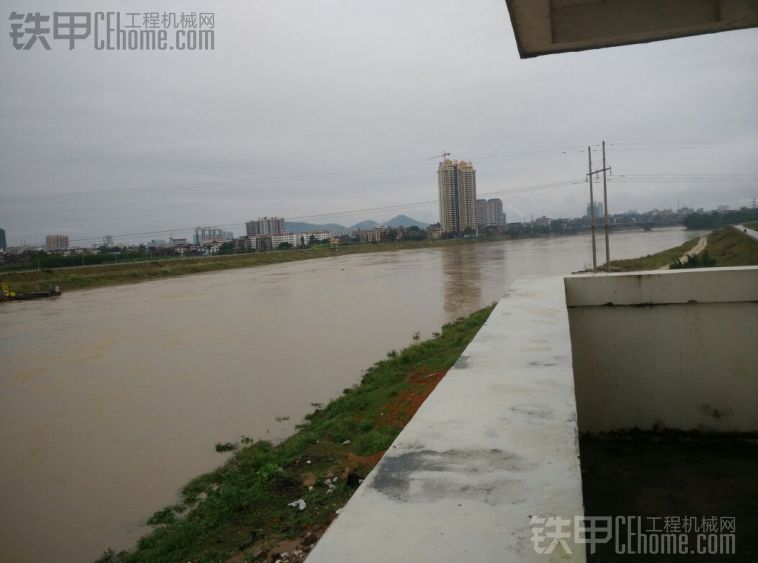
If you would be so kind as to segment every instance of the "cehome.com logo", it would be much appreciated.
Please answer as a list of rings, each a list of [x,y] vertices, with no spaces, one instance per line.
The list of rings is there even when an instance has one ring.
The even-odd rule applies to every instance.
[[[14,48],[19,51],[42,50],[51,50],[54,44],[61,43],[73,50],[80,44],[91,45],[99,51],[206,51],[215,49],[215,13],[210,12],[55,12],[48,14],[37,12],[22,13],[14,11],[10,13],[10,36]]]
[[[571,554],[573,545],[585,544],[590,554],[594,554],[599,545],[612,543],[613,553],[628,555],[734,555],[736,551],[736,518],[732,516],[683,516],[679,515],[657,516],[592,516],[576,515],[572,518],[533,515],[530,519],[532,547],[537,554],[550,555],[554,553]]]

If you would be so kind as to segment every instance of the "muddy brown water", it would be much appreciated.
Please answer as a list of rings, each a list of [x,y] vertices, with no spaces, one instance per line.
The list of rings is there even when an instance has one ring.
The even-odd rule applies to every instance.
[[[147,529],[144,522],[153,512],[175,501],[178,488],[193,477],[219,465],[226,457],[214,451],[214,443],[237,440],[241,435],[278,441],[290,433],[315,402],[325,403],[359,380],[363,371],[389,351],[409,345],[416,330],[427,338],[443,324],[499,299],[517,277],[568,273],[590,262],[590,237],[580,236],[366,254],[281,264],[68,293],[54,300],[4,304],[0,310],[0,561],[20,562],[55,561],[62,563],[94,560],[105,548],[128,549]],[[700,233],[669,229],[613,235],[612,248],[614,258],[635,257],[675,246]]]

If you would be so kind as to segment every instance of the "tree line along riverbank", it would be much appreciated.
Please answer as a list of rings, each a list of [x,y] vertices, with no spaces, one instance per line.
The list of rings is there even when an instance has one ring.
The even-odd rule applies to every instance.
[[[353,254],[402,250],[477,243],[477,239],[451,239],[445,240],[403,241],[380,243],[355,244],[333,247],[316,246],[309,248],[214,256],[177,258],[139,262],[53,269],[43,269],[20,272],[8,271],[0,272],[0,283],[8,284],[15,292],[43,291],[54,285],[58,285],[66,291],[124,284],[209,272]],[[482,239],[482,241],[504,240],[500,239]]]
[[[228,461],[216,470],[194,479],[182,488],[178,502],[155,513],[147,522],[154,530],[141,539],[132,551],[117,553],[107,549],[98,563],[260,561],[274,561],[284,552],[291,554],[289,561],[301,561],[402,429],[460,355],[491,313],[493,305],[446,325],[429,340],[414,343],[400,352],[390,351],[385,358],[367,370],[360,383],[343,391],[342,395],[325,406],[317,405],[294,435],[277,445],[243,438],[239,444],[218,444],[217,450],[237,448]]]

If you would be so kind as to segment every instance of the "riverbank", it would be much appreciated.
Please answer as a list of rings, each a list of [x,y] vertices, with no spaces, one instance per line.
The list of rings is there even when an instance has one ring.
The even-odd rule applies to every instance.
[[[715,267],[758,265],[758,242],[733,227],[726,227],[708,234],[707,241],[703,252],[707,252],[710,260],[715,260]],[[673,261],[692,251],[699,242],[699,238],[695,238],[676,247],[642,257],[632,259],[610,261],[613,271],[636,271],[662,269],[667,269]]]
[[[716,260],[716,266],[739,266],[758,265],[758,241],[737,229],[733,228],[725,228],[710,235],[708,239],[708,250],[710,258]]]
[[[323,247],[203,257],[175,258],[145,262],[14,272],[0,272],[0,283],[6,283],[15,291],[21,293],[47,290],[51,286],[58,285],[65,291],[117,285],[209,272],[353,254],[406,250],[506,240],[502,237],[490,239],[455,239],[356,244],[334,247]]]
[[[275,561],[281,553],[297,554],[288,561],[301,561],[383,453],[460,355],[489,316],[493,307],[487,307],[443,327],[432,339],[416,343],[399,352],[393,351],[366,372],[360,384],[344,390],[342,395],[324,407],[318,405],[295,434],[278,445],[242,439],[238,449],[227,462],[215,471],[195,478],[182,488],[179,502],[154,514],[148,522],[155,530],[140,540],[135,550],[118,554],[108,551],[98,561],[105,563],[212,561]]]
[[[699,238],[694,238],[678,246],[656,253],[637,258],[621,260],[611,260],[611,268],[615,271],[637,271],[658,269],[669,266],[673,260],[680,257],[693,249],[698,242]],[[603,270],[604,264],[598,268]]]
[[[7,283],[12,290],[21,293],[49,290],[51,286],[58,285],[65,291],[130,284],[146,281],[266,265],[347,255],[455,246],[518,240],[535,240],[557,238],[573,238],[577,235],[532,236],[515,238],[499,235],[476,239],[437,239],[433,240],[351,244],[340,246],[318,246],[307,248],[215,256],[197,256],[115,264],[19,271],[0,271],[0,283]],[[673,249],[657,254],[631,260],[613,261],[613,265],[621,268],[642,269],[651,269],[670,264],[672,259],[682,254]],[[677,248],[688,250],[695,242],[689,241]]]

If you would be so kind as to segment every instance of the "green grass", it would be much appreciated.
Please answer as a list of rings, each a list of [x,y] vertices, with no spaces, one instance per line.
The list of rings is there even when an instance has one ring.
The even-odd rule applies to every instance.
[[[709,259],[715,260],[715,267],[758,265],[758,242],[733,227],[725,227],[708,235],[708,241],[706,249]],[[614,270],[625,271],[655,270],[663,266],[669,266],[674,259],[680,257],[697,243],[698,237],[678,246],[658,253],[635,259],[611,261]]]
[[[639,258],[611,261],[612,270],[621,271],[629,271],[652,270],[658,269],[664,266],[669,266],[674,259],[680,257],[696,245],[698,241],[697,237],[676,247],[653,254],[648,255]]]
[[[151,262],[119,264],[90,267],[40,270],[27,272],[0,272],[0,283],[8,283],[13,290],[19,293],[47,290],[51,285],[59,285],[65,291],[138,282],[192,274],[311,259],[330,257],[349,254],[390,251],[472,243],[477,241],[471,239],[401,241],[390,243],[345,245],[337,248],[319,248],[278,251],[209,257],[193,257],[157,260]]]
[[[180,502],[155,513],[149,520],[154,530],[141,539],[133,551],[116,554],[108,550],[99,561],[106,562],[221,562],[235,556],[240,561],[259,561],[274,553],[279,542],[320,534],[335,516],[335,511],[346,503],[354,489],[345,482],[348,471],[365,476],[412,415],[409,405],[431,391],[443,372],[451,367],[490,314],[492,306],[443,327],[442,333],[429,340],[414,344],[371,367],[358,385],[344,390],[340,397],[311,413],[293,436],[276,446],[264,441],[243,444],[224,465],[212,472],[197,477],[182,488]],[[308,507],[301,511],[286,505],[302,497]],[[323,479],[338,476],[335,488],[330,492]],[[431,384],[430,374],[437,377]]]
[[[758,242],[747,235],[731,227],[726,227],[709,235],[707,248],[710,258],[716,260],[715,267],[758,265]]]
[[[744,226],[754,230],[758,230],[758,221],[756,221],[752,222],[744,223]]]

